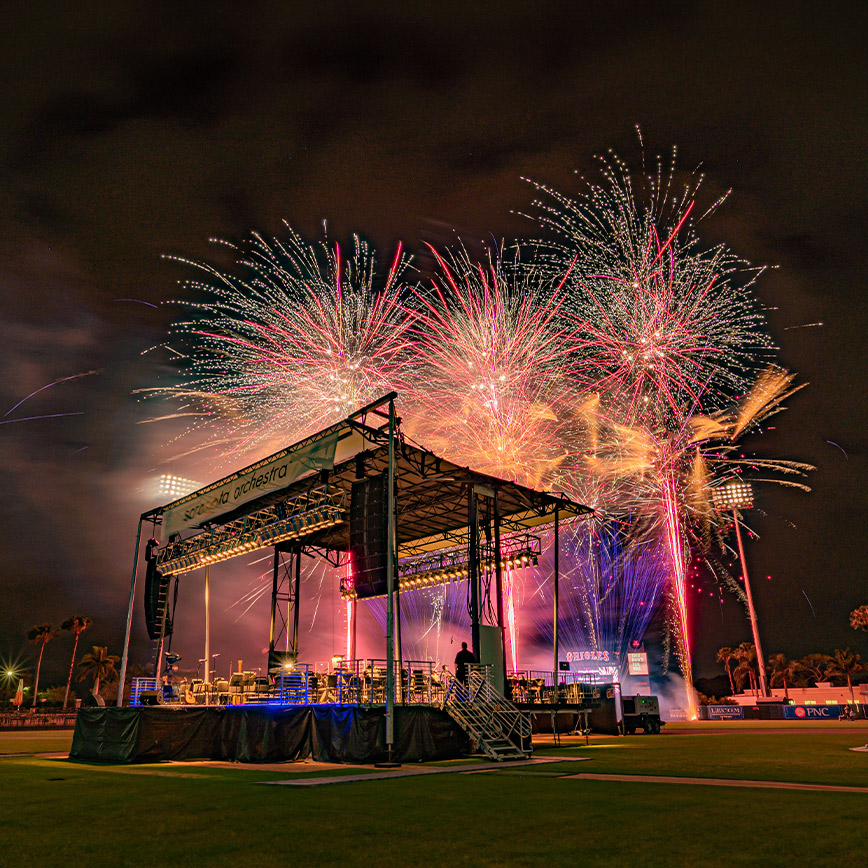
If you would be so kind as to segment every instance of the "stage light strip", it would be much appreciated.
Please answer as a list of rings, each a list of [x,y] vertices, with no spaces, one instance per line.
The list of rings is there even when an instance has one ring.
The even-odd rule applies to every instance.
[[[430,556],[398,564],[398,586],[400,591],[410,591],[465,580],[469,575],[469,562],[466,550],[454,550],[435,557]],[[507,541],[502,547],[501,569],[506,570],[514,570],[537,565],[541,549],[541,543],[538,537],[527,535],[520,538]],[[495,559],[489,555],[480,559],[479,568],[481,573],[495,572]],[[341,581],[341,598],[348,600],[358,599],[358,593],[350,584]],[[367,595],[365,599],[383,595]]]
[[[158,559],[158,569],[162,575],[178,575],[258,549],[272,546],[290,539],[300,539],[318,531],[345,522],[344,512],[328,508],[319,508],[303,514],[284,519],[235,538],[203,545],[198,538],[186,541],[195,550],[184,552],[184,543],[167,546],[160,554],[171,551],[172,555],[161,562]]]

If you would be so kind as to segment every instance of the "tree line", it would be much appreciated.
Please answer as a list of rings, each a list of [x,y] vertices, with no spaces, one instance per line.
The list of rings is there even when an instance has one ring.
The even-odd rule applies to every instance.
[[[785,692],[789,689],[815,686],[819,682],[828,682],[849,688],[851,699],[854,703],[853,678],[864,669],[860,654],[851,652],[849,648],[835,650],[833,654],[811,653],[800,659],[791,659],[782,653],[770,654],[766,661],[766,671],[769,687],[782,687]],[[759,675],[757,653],[753,643],[743,642],[736,648],[724,647],[719,649],[716,660],[723,664],[733,693],[742,692],[746,683],[751,691],[758,691]]]
[[[27,634],[28,640],[39,649],[38,657],[33,687],[33,708],[37,708],[40,672],[46,645],[63,631],[73,635],[74,641],[62,707],[67,709],[72,681],[75,670],[75,664],[80,636],[93,624],[92,619],[86,616],[76,615],[64,621],[58,629],[54,629],[50,623],[35,625]],[[108,647],[95,645],[79,662],[77,681],[91,680],[93,682],[92,693],[98,696],[101,683],[114,682],[118,676],[115,664],[121,658],[108,654]]]

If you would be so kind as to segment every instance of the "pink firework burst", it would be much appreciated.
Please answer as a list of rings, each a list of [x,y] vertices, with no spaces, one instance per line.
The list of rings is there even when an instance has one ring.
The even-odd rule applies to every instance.
[[[554,241],[540,245],[556,273],[571,263],[566,306],[581,335],[577,373],[585,384],[598,390],[629,425],[649,417],[670,419],[677,427],[687,415],[720,407],[744,390],[758,370],[758,360],[767,357],[773,345],[763,329],[763,318],[750,288],[758,272],[722,244],[703,250],[695,231],[696,201],[702,178],[692,176],[677,190],[674,156],[667,172],[658,160],[656,173],[642,173],[634,177],[616,156],[602,162],[602,181],[574,200],[540,184],[535,185],[547,198],[539,203],[539,223],[554,234]],[[720,198],[704,214],[711,213],[724,199]]]
[[[412,328],[418,377],[409,432],[432,448],[479,469],[538,485],[551,483],[569,452],[564,441],[572,420],[571,409],[576,397],[572,371],[576,337],[573,329],[563,327],[564,275],[557,281],[539,280],[536,272],[523,268],[516,251],[495,250],[484,263],[475,263],[464,250],[446,256],[431,248],[440,269],[429,290],[415,290],[413,305],[416,320]]]
[[[256,234],[239,262],[238,274],[221,272],[209,266],[190,262],[210,276],[207,282],[191,281],[193,287],[206,293],[207,301],[192,305],[195,315],[175,328],[191,341],[188,378],[179,386],[159,391],[190,403],[205,421],[218,417],[228,451],[246,450],[279,442],[283,444],[345,417],[348,413],[402,383],[411,360],[407,333],[413,318],[398,301],[408,261],[399,245],[388,269],[380,275],[374,251],[356,236],[348,258],[337,243],[308,244],[290,228],[287,239],[268,242]]]

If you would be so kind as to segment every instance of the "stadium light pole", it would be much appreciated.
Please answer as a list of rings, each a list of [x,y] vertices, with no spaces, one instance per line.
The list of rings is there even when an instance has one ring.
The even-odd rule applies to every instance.
[[[753,508],[753,495],[750,483],[742,479],[731,479],[711,489],[712,499],[716,511],[722,514],[731,512],[735,529],[749,613],[757,659],[761,693],[763,697],[768,697],[768,692],[764,659],[760,642],[756,612],[753,600],[738,517],[738,511]]]
[[[122,707],[124,690],[128,661],[128,656],[132,625],[134,604],[142,525],[143,519],[139,518],[135,547],[126,626],[119,679],[119,688],[116,703],[116,707]]]

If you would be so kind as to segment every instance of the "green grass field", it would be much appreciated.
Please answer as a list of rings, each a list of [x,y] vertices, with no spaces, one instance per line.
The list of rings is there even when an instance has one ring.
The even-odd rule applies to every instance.
[[[0,759],[0,814],[4,820],[0,865],[92,866],[159,865],[210,866],[363,865],[728,866],[790,865],[793,861],[814,866],[865,865],[868,842],[868,794],[579,780],[562,776],[580,773],[646,774],[868,786],[868,755],[847,749],[868,742],[868,726],[842,723],[837,727],[767,731],[753,727],[679,726],[658,737],[572,739],[558,747],[537,739],[538,755],[590,758],[582,762],[510,767],[482,774],[447,774],[306,788],[259,786],[257,782],[325,772],[291,764],[284,769],[186,764],[96,766],[37,756]],[[0,754],[68,750],[70,733],[0,733]],[[329,774],[355,774],[360,770],[336,766]]]
[[[66,752],[70,749],[72,738],[72,730],[59,730],[36,730],[32,731],[0,731],[0,755]]]

